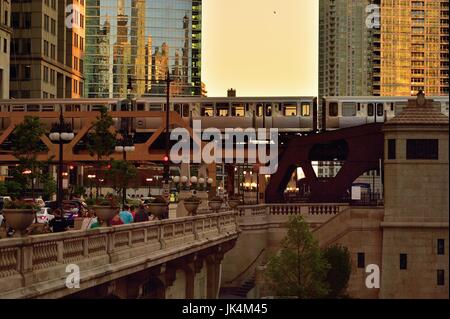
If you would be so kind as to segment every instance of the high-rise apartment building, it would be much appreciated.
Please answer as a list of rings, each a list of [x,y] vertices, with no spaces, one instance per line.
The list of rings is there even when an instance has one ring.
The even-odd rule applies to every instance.
[[[10,42],[12,29],[10,24],[11,8],[11,1],[7,0],[0,0],[0,99],[9,99],[9,82],[10,60]]]
[[[174,95],[197,96],[202,95],[201,74],[201,0],[86,0],[86,52],[85,71],[86,79],[85,92],[87,97],[109,97],[124,98],[130,95],[134,97],[165,94],[167,73],[168,71],[173,81],[171,91]]]
[[[319,96],[336,95],[346,96],[365,95],[398,96],[416,95],[421,89],[428,95],[448,95],[448,42],[449,2],[445,0],[406,0],[402,1],[390,0],[320,0],[319,69]],[[377,14],[380,24],[376,23]]]
[[[319,37],[319,96],[364,96],[371,95],[372,87],[372,74],[371,76],[372,65],[371,61],[372,37],[373,30],[365,26],[366,15],[365,8],[370,4],[371,0],[321,0],[319,6],[320,6]]]
[[[83,96],[84,80],[83,74],[84,62],[85,37],[84,33],[85,0],[22,0],[12,2],[12,11],[11,22],[13,30],[11,47],[10,88],[11,98],[75,98]]]

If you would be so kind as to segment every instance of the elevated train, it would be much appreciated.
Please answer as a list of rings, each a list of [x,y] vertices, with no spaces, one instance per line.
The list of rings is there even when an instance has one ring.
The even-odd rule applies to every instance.
[[[201,120],[202,129],[214,127],[223,130],[227,128],[263,128],[278,128],[280,132],[306,133],[325,129],[330,130],[361,125],[369,123],[386,121],[401,113],[409,100],[416,97],[325,97],[318,103],[316,97],[269,97],[255,98],[243,97],[239,98],[171,97],[170,109],[176,111],[186,123],[192,124],[193,120]],[[22,99],[0,100],[0,113],[5,114],[19,112],[29,112],[35,114],[50,112],[59,112],[61,107],[66,111],[98,111],[102,106],[106,106],[109,111],[153,111],[160,112],[165,110],[166,98],[139,98],[132,101],[131,106],[129,100],[113,99]],[[155,132],[162,124],[164,119],[160,117],[132,118],[131,128],[138,133]],[[449,96],[444,96],[426,98],[433,100],[433,104],[448,116],[449,106]],[[0,130],[6,129],[10,124],[9,116],[2,116],[0,120]],[[83,119],[79,118],[70,119],[75,131],[81,128]],[[42,118],[45,125],[49,127],[58,119],[50,119]],[[117,128],[121,126],[120,121],[116,121]]]

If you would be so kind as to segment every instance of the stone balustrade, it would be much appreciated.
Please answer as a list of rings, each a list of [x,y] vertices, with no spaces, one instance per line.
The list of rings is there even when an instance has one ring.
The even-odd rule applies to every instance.
[[[331,203],[327,204],[320,204],[298,203],[290,203],[286,204],[271,204],[253,205],[239,206],[239,217],[249,216],[247,217],[274,215],[305,215],[303,216],[312,215],[336,215],[349,206],[348,204],[335,204]]]
[[[153,222],[139,223],[81,231],[75,231],[0,240],[0,298],[30,298],[43,296],[60,297],[70,293],[65,285],[66,271],[67,265],[72,264],[79,266],[83,285],[94,286],[106,276],[110,281],[115,276],[121,276],[148,268],[197,251],[237,238],[239,231],[236,214],[232,212],[218,213]]]

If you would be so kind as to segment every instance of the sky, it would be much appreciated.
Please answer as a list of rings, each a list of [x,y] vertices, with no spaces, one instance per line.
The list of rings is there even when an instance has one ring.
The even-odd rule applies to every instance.
[[[209,97],[226,96],[228,88],[236,88],[238,96],[316,96],[318,89],[318,0],[203,0],[202,5],[203,14],[202,39],[202,80],[206,85]]]

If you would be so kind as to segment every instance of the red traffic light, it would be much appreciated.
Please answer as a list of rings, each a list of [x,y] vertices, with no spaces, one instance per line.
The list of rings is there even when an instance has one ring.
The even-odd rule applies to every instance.
[[[166,154],[163,158],[163,162],[166,162],[164,163],[169,162],[169,158]]]

